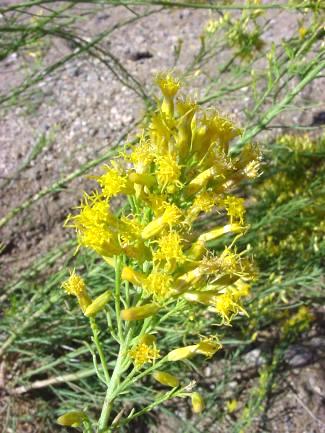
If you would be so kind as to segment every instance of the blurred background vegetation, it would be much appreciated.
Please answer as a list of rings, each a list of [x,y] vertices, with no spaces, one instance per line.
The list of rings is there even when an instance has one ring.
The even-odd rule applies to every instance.
[[[1,275],[0,370],[0,425],[5,433],[63,431],[54,424],[60,410],[88,407],[100,410],[105,390],[96,382],[89,328],[74,302],[66,297],[59,287],[71,268],[76,267],[96,293],[112,286],[112,270],[93,253],[82,251],[75,255],[75,235],[62,227],[65,217],[92,183],[87,175],[95,173],[98,166],[120,151],[126,142],[136,140],[137,127],[146,120],[146,114],[155,108],[156,92],[152,83],[156,72],[172,69],[202,105],[218,107],[244,129],[243,135],[232,147],[234,155],[248,142],[258,143],[263,156],[262,174],[257,180],[241,185],[240,194],[246,200],[249,229],[241,241],[254,256],[259,275],[246,307],[250,317],[239,318],[221,335],[224,348],[211,362],[201,360],[172,367],[187,372],[188,380],[197,380],[207,403],[207,410],[200,416],[192,416],[185,400],[166,402],[160,409],[137,419],[122,431],[167,433],[172,432],[321,432],[324,427],[324,379],[321,367],[324,356],[324,299],[322,269],[324,257],[324,169],[325,136],[322,130],[324,122],[324,1],[318,1],[144,1],[0,1],[0,137],[1,233],[0,256]],[[215,331],[213,317],[197,315],[194,310],[188,317],[174,316],[164,327],[174,330],[160,342],[161,349],[189,341],[194,336]],[[134,388],[121,403],[126,411],[134,407],[138,409],[152,401],[152,386],[147,379]],[[114,342],[106,339],[107,353],[115,353]],[[224,244],[214,243],[217,252]]]

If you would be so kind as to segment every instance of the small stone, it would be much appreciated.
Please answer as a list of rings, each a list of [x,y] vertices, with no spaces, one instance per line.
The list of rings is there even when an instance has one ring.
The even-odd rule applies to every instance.
[[[257,348],[245,354],[243,358],[245,362],[248,366],[253,366],[257,367],[262,365],[265,364],[265,361],[261,355],[261,350]]]
[[[284,358],[287,364],[292,367],[294,368],[301,367],[312,362],[314,357],[312,352],[307,348],[303,346],[299,345],[293,345],[288,348]]]

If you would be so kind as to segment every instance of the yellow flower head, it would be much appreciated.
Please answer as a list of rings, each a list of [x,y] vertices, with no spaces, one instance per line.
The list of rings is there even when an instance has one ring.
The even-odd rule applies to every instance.
[[[156,156],[153,150],[149,141],[142,137],[141,138],[139,144],[135,146],[133,146],[132,151],[127,157],[133,164],[135,169],[137,173],[144,173],[147,169]]]
[[[114,218],[110,212],[110,207],[108,201],[103,199],[101,195],[97,193],[95,193],[92,195],[85,194],[83,202],[79,205],[80,213],[72,218],[74,222],[73,225],[76,229],[82,231],[86,227],[97,225],[103,225],[109,222],[109,218]]]
[[[120,217],[119,233],[121,240],[122,244],[124,243],[133,242],[141,239],[141,233],[143,228],[141,224],[134,215],[130,214],[128,217],[124,216]]]
[[[162,218],[163,223],[171,227],[179,222],[182,217],[182,211],[174,204],[166,204],[166,207],[163,215]]]
[[[245,209],[244,204],[244,199],[234,196],[227,196],[224,202],[227,212],[227,213],[230,217],[230,221],[231,223],[235,222],[239,222],[241,224],[245,223],[244,222]]]
[[[181,174],[181,168],[178,164],[176,159],[176,155],[168,153],[168,154],[161,156],[157,157],[156,162],[156,174],[158,182],[163,191],[167,186],[169,191],[174,190],[171,188],[180,187],[182,185],[179,179]]]
[[[203,212],[207,213],[211,211],[215,205],[216,203],[216,194],[212,192],[203,192],[195,197],[192,207],[197,209],[201,212]]]
[[[307,33],[308,33],[308,29],[306,27],[302,26],[298,29],[300,39],[304,39]]]
[[[132,189],[131,185],[128,181],[126,174],[122,174],[116,165],[112,167],[106,166],[106,173],[103,175],[97,178],[98,183],[102,189],[103,196],[109,199],[110,198],[120,193],[131,193]]]
[[[166,261],[171,267],[176,260],[178,264],[182,264],[186,259],[186,258],[182,250],[182,240],[180,235],[175,230],[159,238],[157,242],[159,248],[154,252],[153,257],[154,262],[157,261]]]
[[[148,204],[156,217],[161,216],[164,212],[164,211],[166,204],[166,199],[165,195],[150,193],[146,198],[146,202],[147,200]]]
[[[231,293],[227,292],[216,297],[214,306],[215,310],[222,320],[221,324],[229,326],[232,319],[234,317],[240,313],[243,313],[247,315],[247,313],[242,306],[239,305],[234,296]]]
[[[76,296],[78,300],[79,304],[81,308],[84,313],[89,305],[90,305],[92,301],[87,292],[86,285],[84,281],[80,276],[75,273],[75,270],[73,270],[70,275],[70,276],[61,286],[68,294]]]
[[[156,78],[156,82],[164,96],[170,98],[170,97],[174,97],[180,88],[180,82],[175,79],[172,75],[168,74],[158,74]]]
[[[132,360],[136,368],[139,369],[147,363],[154,363],[156,359],[160,357],[159,351],[156,346],[156,341],[155,337],[151,335],[145,334],[140,340],[128,353]]]
[[[156,82],[160,88],[162,93],[164,97],[163,101],[161,105],[161,114],[165,116],[167,121],[173,120],[174,114],[174,98],[180,87],[180,83],[169,74],[159,74],[156,79]]]
[[[79,214],[69,218],[67,222],[72,221],[69,225],[76,229],[78,238],[79,244],[93,249],[103,255],[109,256],[120,253],[121,249],[118,243],[116,234],[118,229],[118,222],[115,216],[111,213],[109,203],[100,196],[102,195],[96,194],[89,196],[85,193],[84,200],[79,207],[81,209]]]
[[[86,285],[82,277],[81,277],[75,273],[75,270],[73,270],[70,275],[68,279],[64,282],[63,281],[62,287],[68,294],[76,296],[79,296],[85,293],[87,289],[86,290]]]
[[[155,301],[162,302],[170,296],[172,285],[173,279],[170,275],[160,272],[154,271],[148,276],[144,283],[144,288],[147,295],[152,295]]]

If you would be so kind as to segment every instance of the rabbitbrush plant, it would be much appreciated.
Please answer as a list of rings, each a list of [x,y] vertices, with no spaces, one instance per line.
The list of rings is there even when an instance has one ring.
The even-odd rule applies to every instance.
[[[233,194],[241,180],[254,177],[258,174],[259,153],[253,145],[247,145],[237,157],[230,157],[230,142],[242,133],[231,121],[212,109],[203,110],[191,99],[176,95],[180,89],[180,83],[168,74],[158,76],[156,81],[163,95],[157,110],[149,115],[149,120],[140,133],[136,145],[126,145],[124,151],[95,178],[100,187],[90,194],[85,193],[77,213],[68,217],[67,224],[76,230],[79,247],[87,247],[99,254],[105,262],[115,270],[115,287],[103,288],[103,293],[93,299],[92,290],[74,270],[62,286],[67,293],[76,297],[92,331],[97,354],[93,354],[98,379],[104,383],[106,394],[98,421],[88,410],[77,410],[63,414],[57,421],[63,426],[83,427],[84,432],[105,432],[114,431],[171,398],[188,398],[192,403],[193,413],[200,413],[204,408],[204,399],[187,377],[177,377],[170,373],[171,365],[196,356],[211,357],[222,347],[218,334],[221,326],[230,326],[237,315],[247,315],[242,300],[249,295],[251,281],[255,275],[254,266],[245,251],[237,252],[235,242],[246,231],[244,199]],[[163,354],[159,347],[160,333],[173,331],[160,326],[175,314],[185,322],[196,317],[213,317],[216,333],[198,336],[190,345],[171,347]],[[128,411],[119,404],[119,396],[126,394],[132,386],[146,376],[150,378],[153,390],[152,403],[137,412],[134,408]],[[102,343],[104,333],[109,333],[116,341],[118,352],[111,369],[114,351]],[[209,247],[209,243],[223,237],[227,240],[222,252],[218,255]],[[107,327],[100,326],[97,319],[101,315],[106,315]],[[214,225],[207,226],[203,217],[208,214]],[[166,391],[155,395],[155,386]]]

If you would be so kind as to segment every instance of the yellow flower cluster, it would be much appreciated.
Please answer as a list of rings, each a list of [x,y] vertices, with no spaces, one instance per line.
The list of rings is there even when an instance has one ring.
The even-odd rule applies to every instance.
[[[73,269],[69,278],[62,284],[62,288],[70,295],[73,295],[77,297],[80,307],[84,313],[87,308],[91,303],[91,299],[88,295],[86,285],[84,281],[80,276],[76,274]]]
[[[293,314],[290,318],[285,321],[282,327],[282,337],[294,336],[298,335],[308,330],[315,319],[314,315],[312,313],[309,308],[305,306],[301,306],[295,314]]]
[[[282,146],[286,147],[290,150],[297,153],[308,152],[315,152],[320,151],[320,152],[324,150],[324,146],[325,140],[321,141],[314,140],[307,134],[294,135],[290,134],[285,134],[279,138],[279,142]]]
[[[155,313],[169,302],[179,298],[209,305],[220,317],[222,323],[229,324],[233,317],[244,312],[239,301],[249,293],[238,290],[253,278],[253,270],[249,260],[238,254],[233,246],[235,240],[218,256],[209,251],[209,243],[225,235],[240,236],[245,230],[245,216],[244,199],[234,196],[232,192],[241,180],[258,175],[259,151],[252,145],[247,145],[237,157],[232,158],[229,153],[231,141],[242,133],[230,120],[213,109],[202,109],[192,100],[184,96],[176,97],[182,85],[170,75],[158,75],[157,82],[163,95],[163,100],[140,135],[137,144],[129,147],[109,165],[104,167],[104,173],[96,177],[99,187],[95,192],[85,195],[77,214],[68,218],[68,222],[77,232],[79,245],[88,247],[100,254],[108,263],[112,263],[112,256],[124,255],[126,264],[122,272],[122,280],[130,282],[136,291],[141,290],[145,300],[142,304],[121,312],[124,320],[139,320]],[[130,204],[130,209],[116,216],[112,210],[112,198],[127,196]],[[211,222],[216,221],[209,229],[199,228],[197,223],[208,213],[211,217]],[[145,301],[150,308],[144,306]]]
[[[294,210],[297,202],[305,201],[304,206],[298,207],[294,214],[296,218],[291,218],[284,230],[275,230],[263,237],[257,246],[256,251],[260,251],[267,256],[279,256],[283,254],[287,257],[291,256],[294,262],[298,256],[307,260],[320,251],[324,236],[324,222],[323,213],[324,203],[323,192],[321,186],[321,175],[324,170],[324,164],[322,157],[325,147],[325,136],[315,140],[305,134],[293,135],[288,135],[279,136],[277,142],[280,146],[275,157],[277,171],[274,173],[266,173],[266,179],[255,188],[256,200],[260,202],[265,202],[271,212],[278,212],[279,208],[290,207]],[[300,176],[303,171],[304,176]]]
[[[160,357],[159,351],[156,346],[156,339],[153,335],[145,334],[140,339],[138,343],[129,351],[129,355],[133,361],[136,368],[141,368],[144,364],[153,362]]]
[[[90,317],[95,316],[98,312],[102,310],[111,298],[111,292],[107,291],[103,293],[93,300],[89,297],[86,285],[83,279],[73,271],[71,273],[69,278],[62,284],[62,288],[70,295],[74,295],[77,299],[81,309],[85,315],[85,316]]]
[[[227,42],[235,51],[236,55],[244,59],[251,59],[264,47],[264,42],[261,37],[262,30],[256,19],[263,14],[263,9],[250,9],[249,6],[256,6],[260,4],[261,0],[247,0],[246,3],[248,8],[244,10],[239,18],[232,16],[228,13],[224,13],[219,20],[209,20],[206,25],[204,31],[208,37],[212,37],[217,30],[221,30],[225,31]]]

